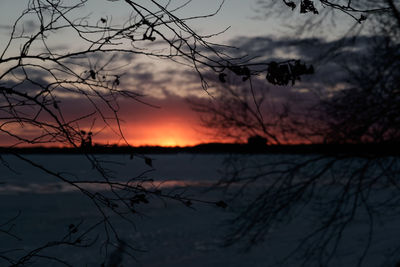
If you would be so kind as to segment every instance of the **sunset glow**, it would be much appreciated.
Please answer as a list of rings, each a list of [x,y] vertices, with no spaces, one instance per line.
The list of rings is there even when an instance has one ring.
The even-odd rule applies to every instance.
[[[42,71],[49,67],[50,71],[53,65],[43,65],[43,58],[37,62],[26,62],[31,68],[12,72],[2,79],[24,92],[34,92],[45,88],[47,84],[58,84],[60,80],[67,79],[58,87],[54,87],[48,104],[55,116],[49,116],[40,106],[35,110],[21,101],[15,105],[28,121],[39,119],[42,124],[35,122],[24,126],[17,120],[10,120],[10,124],[4,124],[0,133],[0,146],[17,145],[28,146],[32,144],[43,146],[79,146],[81,142],[79,134],[81,130],[93,133],[92,143],[143,146],[193,146],[201,143],[220,142],[246,141],[249,136],[239,136],[235,139],[228,139],[224,136],[219,136],[221,129],[206,129],[201,127],[200,115],[190,108],[187,100],[207,101],[216,97],[214,80],[218,82],[216,74],[204,71],[203,75],[210,83],[210,88],[206,90],[200,81],[199,73],[183,64],[146,56],[135,53],[128,54],[120,53],[107,55],[94,53],[82,58],[74,58],[74,68],[75,74],[70,77],[66,75],[70,70],[66,71],[54,80],[53,73]],[[244,52],[258,56],[264,55],[283,57],[290,56],[302,58],[301,50],[292,51],[281,50],[280,32],[266,26],[264,21],[250,19],[254,11],[246,1],[235,1],[223,6],[218,15],[195,22],[200,32],[212,33],[217,24],[217,32],[233,26],[222,34],[213,34],[212,41],[218,43],[237,46]],[[123,3],[105,2],[100,5],[95,1],[88,1],[88,5],[79,10],[92,12],[93,25],[101,25],[109,23],[106,18],[115,18],[113,22],[115,27],[124,25],[125,21],[116,18],[130,17]],[[61,54],[70,54],[75,51],[80,51],[80,47],[86,45],[87,40],[77,37],[74,29],[60,33],[52,32],[54,38],[48,38],[45,48]],[[293,88],[288,90],[266,86],[265,81],[257,78],[252,81],[259,91],[268,88],[268,101],[278,106],[282,99],[295,99],[292,103],[304,103],[311,91],[306,85],[296,92]],[[6,47],[11,28],[10,21],[14,20],[15,14],[26,7],[24,1],[9,1],[5,6],[13,7],[14,12],[4,12],[4,16],[0,17],[0,25],[9,25],[0,28],[0,46]],[[88,99],[86,94],[91,91],[91,85],[112,85],[113,89],[130,92],[141,97],[136,97],[98,98]],[[191,8],[185,8],[188,17],[193,14],[213,12],[220,6],[217,2],[208,0],[206,5],[204,1],[193,1]],[[72,144],[68,138],[62,139],[63,131],[58,131],[58,124],[60,122],[71,122],[75,136]],[[40,31],[39,22],[27,17],[25,21],[21,21],[18,30]],[[8,52],[13,60],[20,55],[19,36],[11,46]],[[156,41],[149,49],[161,55],[163,50]],[[136,52],[152,43],[146,41],[136,43],[144,47],[133,47]],[[41,50],[32,46],[31,54],[41,58]],[[289,144],[300,142],[290,138],[284,141]],[[75,88],[75,78],[84,77]],[[249,84],[240,82],[240,86],[246,89]],[[104,88],[100,86],[95,93],[103,92]],[[24,81],[26,74],[33,82]],[[264,48],[259,51],[251,51],[257,47]],[[12,67],[7,61],[4,68]],[[63,115],[55,120],[59,113]],[[47,128],[42,126],[49,124]]]
[[[203,135],[194,129],[197,126],[192,124],[183,122],[166,122],[160,125],[156,124],[146,125],[133,125],[126,131],[126,135],[127,139],[132,145],[137,146],[144,145],[148,145],[155,146],[153,145],[170,147],[177,146],[192,146],[200,143],[210,141]]]

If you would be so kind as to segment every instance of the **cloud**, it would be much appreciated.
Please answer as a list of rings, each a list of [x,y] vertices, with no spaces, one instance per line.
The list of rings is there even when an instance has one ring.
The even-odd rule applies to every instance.
[[[91,63],[93,68],[99,68],[106,61],[111,59],[110,73],[122,73],[120,88],[145,95],[137,99],[118,98],[118,104],[111,103],[118,111],[121,126],[127,139],[134,144],[154,144],[169,136],[171,144],[182,141],[186,144],[192,144],[211,140],[199,130],[199,123],[198,114],[191,110],[186,101],[187,97],[200,101],[212,100],[209,94],[217,96],[218,88],[221,84],[215,72],[205,71],[203,75],[213,87],[207,93],[202,89],[199,77],[195,71],[167,61],[150,62],[141,57],[130,54],[118,54],[108,57],[101,53],[95,53],[89,58],[76,58],[73,63],[79,63],[82,68],[89,68]],[[246,54],[255,63],[294,58],[302,59],[316,66],[316,74],[302,77],[302,81],[292,86],[274,86],[268,83],[263,75],[252,79],[255,95],[266,94],[268,103],[278,106],[289,103],[294,110],[301,110],[306,106],[316,102],[319,98],[318,93],[326,94],[327,90],[336,88],[346,82],[348,75],[341,65],[346,59],[356,59],[366,52],[368,44],[374,37],[364,37],[359,38],[355,44],[349,39],[338,41],[328,41],[316,38],[311,38],[299,40],[295,38],[251,37],[239,37],[231,41],[240,49],[229,51],[234,56],[242,56]],[[80,128],[89,129],[93,124],[95,134],[94,142],[110,143],[118,141],[118,124],[112,110],[107,107],[107,103],[103,102],[98,99],[93,102],[84,97],[64,93],[56,95],[61,110],[66,121],[74,120],[96,111],[96,105],[103,113],[103,118],[99,115],[80,120],[76,123]],[[31,79],[41,84],[46,84],[49,77],[48,73],[38,68],[26,68]],[[234,86],[244,88],[250,95],[249,82],[243,82],[233,74],[229,74],[227,78]],[[30,92],[35,89],[32,83],[24,81],[19,85],[18,89],[23,91]],[[2,86],[13,86],[17,83],[11,79],[2,81]],[[111,66],[120,66],[127,65],[122,68],[114,70]],[[108,128],[104,128],[107,122],[115,132]],[[43,119],[51,119],[47,115],[43,114]],[[139,101],[148,103],[159,108],[144,104]],[[32,136],[32,129],[28,132]]]
[[[22,23],[18,24],[16,28],[17,35],[23,33],[26,35],[28,35],[38,31],[39,27],[39,26],[34,20],[30,19],[25,19],[27,20],[22,21]],[[0,30],[5,30],[11,33],[12,29],[13,31],[13,26],[11,25],[6,25],[2,24],[4,25],[0,25]]]
[[[344,38],[337,40],[329,41],[322,38],[304,38],[300,39],[295,37],[276,38],[271,36],[257,37],[247,37],[244,36],[233,38],[229,44],[237,48],[225,51],[233,58],[239,58],[247,63],[253,64],[251,68],[255,70],[265,70],[257,77],[253,78],[253,84],[255,87],[262,88],[269,91],[269,97],[277,101],[287,101],[294,98],[296,102],[303,101],[318,101],[319,97],[325,97],[340,89],[346,87],[348,82],[351,78],[348,68],[356,68],[359,63],[358,59],[368,54],[371,43],[382,37],[376,36],[360,36],[356,38]],[[265,76],[267,67],[265,64],[273,61],[284,62],[293,59],[299,59],[309,65],[313,65],[315,70],[315,74],[302,76],[301,81],[297,81],[294,86],[274,86],[266,81]],[[196,83],[199,88],[197,73],[186,71],[183,76],[187,78],[186,87],[194,87]],[[226,79],[230,80],[237,86],[249,87],[248,83],[244,83],[235,78],[235,74],[225,69],[227,75]],[[203,73],[204,78],[214,84],[218,84],[218,73],[212,72]],[[214,89],[210,89],[211,94]]]
[[[9,25],[0,25],[0,30],[4,30],[11,31],[12,29],[13,28]]]

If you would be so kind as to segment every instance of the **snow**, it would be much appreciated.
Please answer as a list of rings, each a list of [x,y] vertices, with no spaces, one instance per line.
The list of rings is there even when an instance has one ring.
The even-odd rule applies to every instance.
[[[299,239],[310,229],[318,218],[309,218],[312,212],[307,210],[293,218],[292,223],[279,225],[272,229],[264,243],[255,247],[248,252],[243,252],[241,243],[231,247],[223,247],[224,237],[230,228],[228,221],[235,215],[233,207],[223,209],[216,206],[194,203],[194,210],[174,201],[164,201],[153,199],[150,204],[141,206],[140,213],[134,217],[134,226],[123,221],[111,213],[110,217],[123,240],[132,244],[141,251],[134,252],[135,259],[124,256],[124,266],[198,267],[203,266],[297,266],[301,259],[293,258],[284,264],[280,261],[296,246]],[[42,245],[49,241],[60,239],[68,233],[68,225],[82,223],[79,230],[81,231],[101,218],[90,199],[53,177],[10,155],[1,155],[16,172],[11,171],[3,165],[0,166],[0,211],[0,225],[22,211],[11,231],[22,238],[22,242],[6,235],[0,235],[0,252],[20,247],[24,251],[16,251],[6,255],[16,256]],[[226,197],[219,191],[208,192],[203,189],[215,182],[221,177],[220,171],[226,155],[198,154],[167,154],[165,155],[149,155],[153,160],[155,170],[145,173],[145,179],[154,179],[163,190],[172,190],[183,185],[190,185],[185,193],[203,199],[217,200]],[[390,250],[397,246],[400,227],[399,217],[388,220],[384,219],[375,221],[375,235],[368,255],[362,266],[385,266]],[[29,155],[28,158],[53,170],[65,174],[74,179],[92,180],[99,177],[85,158],[75,155]],[[99,266],[107,257],[101,241],[105,239],[104,228],[99,228],[91,237],[99,236],[99,242],[88,248],[58,247],[45,251],[49,254],[71,261],[73,266]],[[331,266],[356,266],[358,256],[366,239],[365,232],[368,231],[366,221],[360,219],[351,224],[343,235],[343,242]],[[105,166],[111,170],[116,180],[126,181],[150,169],[139,156],[130,161],[129,155],[99,155],[100,160],[106,161]],[[61,266],[56,262],[37,259],[29,266]],[[395,258],[389,258],[390,266],[394,266]],[[98,187],[90,189],[105,190],[105,188]],[[111,247],[107,255],[114,251]],[[1,266],[6,263],[0,261]]]

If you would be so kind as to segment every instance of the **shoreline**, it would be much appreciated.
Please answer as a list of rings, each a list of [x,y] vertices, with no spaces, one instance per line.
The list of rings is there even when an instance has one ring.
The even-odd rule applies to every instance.
[[[96,145],[84,148],[56,147],[14,147],[10,148],[4,147],[0,147],[0,154],[132,154],[175,154],[179,153],[198,154],[314,154],[366,156],[400,156],[400,144],[308,144],[286,145],[261,145],[261,146],[245,144],[221,143],[210,143],[208,144],[203,144],[187,147],[172,147],[150,146],[140,146],[136,147],[130,146],[108,146]]]

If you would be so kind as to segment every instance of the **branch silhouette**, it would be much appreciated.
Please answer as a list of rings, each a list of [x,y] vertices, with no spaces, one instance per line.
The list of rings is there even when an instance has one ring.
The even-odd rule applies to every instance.
[[[399,220],[399,210],[392,208],[400,203],[398,196],[400,171],[398,147],[400,143],[399,126],[399,62],[399,25],[397,20],[398,6],[389,5],[391,1],[380,3],[361,2],[356,8],[349,0],[348,5],[340,6],[328,1],[313,1],[348,14],[357,20],[356,14],[369,13],[369,22],[374,25],[368,29],[371,36],[364,50],[356,44],[336,47],[334,56],[328,55],[328,61],[332,61],[335,56],[338,60],[338,70],[346,74],[346,81],[335,81],[345,84],[344,88],[333,90],[326,89],[318,92],[318,99],[310,104],[285,101],[279,101],[279,96],[273,94],[274,87],[256,80],[250,85],[241,83],[234,79],[215,80],[217,91],[215,101],[190,101],[193,109],[199,113],[205,126],[222,136],[243,142],[248,139],[249,143],[256,137],[268,141],[270,147],[262,148],[266,155],[239,155],[227,157],[224,177],[216,185],[216,189],[223,187],[229,197],[229,202],[237,207],[237,216],[228,223],[232,231],[226,236],[226,246],[241,244],[246,251],[261,243],[270,241],[271,233],[304,224],[301,218],[312,222],[299,241],[280,262],[280,266],[333,266],[350,241],[349,234],[356,225],[362,230],[359,249],[351,248],[355,265],[362,266],[368,261],[375,238],[384,230],[375,224],[377,220]],[[287,6],[295,8],[298,2],[302,5],[300,12],[305,13],[317,21],[326,19],[325,14],[317,14],[317,7],[311,1],[284,1]],[[274,85],[288,85],[293,78],[289,78],[279,67],[269,65],[281,75],[269,81]],[[292,141],[299,144],[308,144],[308,150],[294,147],[291,154],[278,149],[280,144],[288,144]],[[382,265],[394,266],[398,259],[398,244],[396,244],[391,253]],[[346,49],[361,49],[360,53],[346,54]],[[391,249],[394,245],[388,242],[380,245]],[[300,88],[313,84],[300,82]],[[287,86],[279,90],[292,90]],[[300,64],[306,73],[309,69]],[[282,155],[273,154],[277,149]],[[318,79],[318,68],[314,77]],[[352,40],[362,37],[355,35]]]

